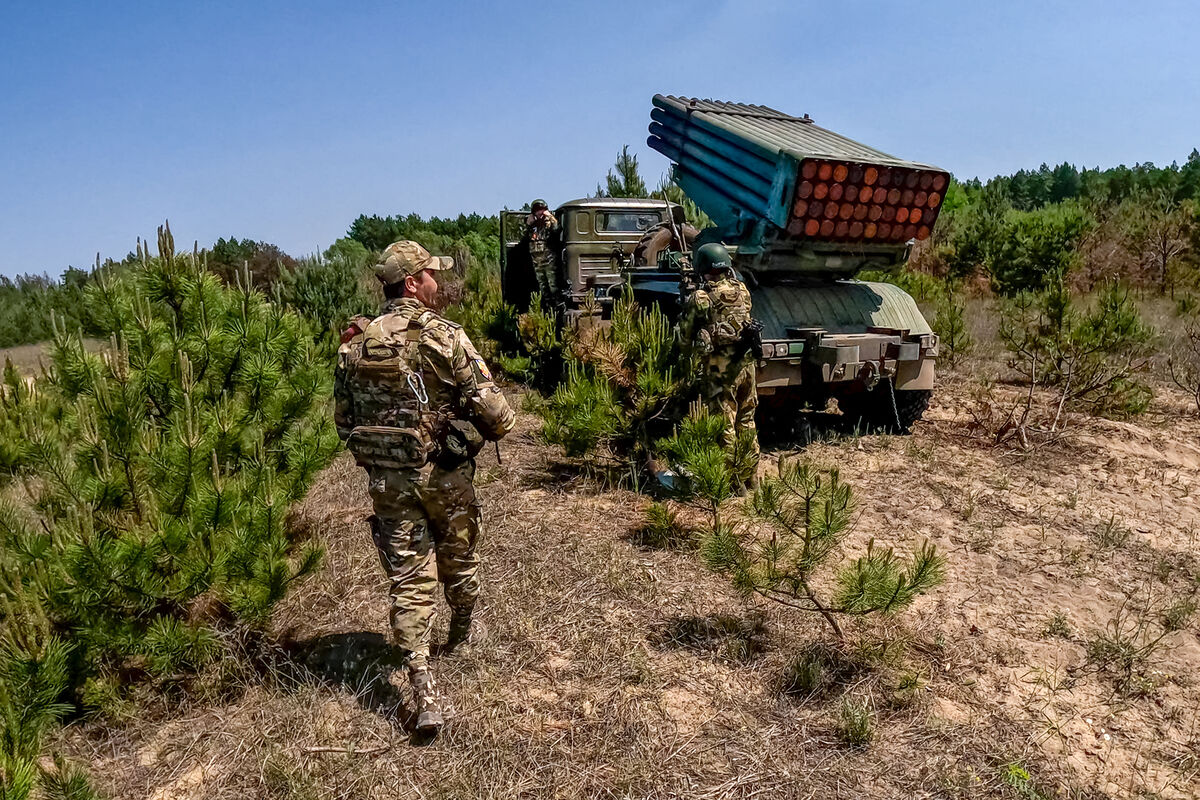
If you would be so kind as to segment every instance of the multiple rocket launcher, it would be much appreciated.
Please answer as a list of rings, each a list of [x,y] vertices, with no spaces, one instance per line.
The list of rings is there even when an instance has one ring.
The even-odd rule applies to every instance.
[[[902,160],[815,125],[811,119],[793,117],[766,107],[655,95],[648,145],[675,162],[675,178],[684,190],[719,225],[744,231],[754,223],[768,222],[776,229],[772,238],[804,242],[903,247],[908,241],[929,237],[950,179],[948,173],[933,166]]]

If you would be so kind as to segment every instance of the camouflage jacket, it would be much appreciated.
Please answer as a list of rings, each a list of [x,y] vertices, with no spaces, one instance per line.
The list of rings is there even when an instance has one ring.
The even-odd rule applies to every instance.
[[[685,351],[702,357],[706,363],[706,372],[723,372],[733,367],[739,368],[754,357],[746,347],[744,334],[751,323],[751,299],[749,291],[741,281],[730,275],[695,291],[685,302],[678,328],[679,340]]]
[[[487,440],[499,440],[515,425],[515,414],[492,379],[486,365],[460,326],[443,318],[410,297],[389,301],[383,313],[339,348],[335,380],[335,420],[339,433],[361,463],[376,463],[386,466],[412,466],[432,458],[445,441],[453,420],[469,421]]]
[[[525,219],[526,230],[525,237],[528,242],[530,254],[539,255],[548,251],[551,238],[558,232],[558,223],[553,214],[548,212],[545,216],[546,224],[542,225],[536,225],[537,218],[532,214],[527,215]]]

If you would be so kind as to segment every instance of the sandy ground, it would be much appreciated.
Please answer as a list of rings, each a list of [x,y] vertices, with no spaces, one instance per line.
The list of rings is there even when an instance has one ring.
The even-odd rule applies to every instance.
[[[947,581],[893,621],[851,624],[841,669],[812,697],[783,692],[787,668],[799,654],[831,639],[819,618],[740,597],[690,551],[648,549],[635,542],[649,499],[625,489],[603,488],[535,440],[535,421],[524,413],[498,464],[490,449],[480,459],[479,479],[487,521],[481,634],[470,650],[436,662],[456,716],[438,740],[421,744],[410,737],[408,691],[386,664],[384,581],[363,520],[370,511],[363,474],[343,455],[323,474],[296,519],[329,549],[325,567],[278,611],[275,634],[291,643],[268,674],[147,707],[121,727],[79,722],[64,731],[61,744],[116,798],[679,797],[781,798],[884,797],[1200,797],[1200,647],[1195,616],[1165,634],[1162,615],[1197,592],[1200,569],[1200,421],[1166,390],[1151,412],[1132,424],[1070,416],[1065,435],[1039,438],[1031,451],[1014,450],[970,433],[966,381],[944,381],[927,416],[911,436],[849,436],[768,454],[763,470],[782,454],[838,465],[856,492],[858,513],[852,551],[869,537],[904,549],[928,537],[947,555]],[[848,747],[837,734],[840,710],[847,701],[871,708],[874,738],[868,746]],[[1087,656],[1106,631],[1127,642],[1133,655],[1128,675]]]

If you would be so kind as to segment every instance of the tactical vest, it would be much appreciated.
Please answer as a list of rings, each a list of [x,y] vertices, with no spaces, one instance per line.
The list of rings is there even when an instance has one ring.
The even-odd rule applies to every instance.
[[[428,392],[424,383],[418,346],[423,327],[435,315],[428,309],[411,317],[396,313],[388,313],[372,321],[361,334],[350,342],[345,355],[345,378],[351,402],[351,416],[354,426],[346,443],[359,465],[394,468],[420,467],[426,463],[433,449],[437,415],[430,409]]]
[[[721,279],[708,288],[707,293],[711,301],[711,318],[710,334],[712,345],[716,348],[732,346],[741,342],[747,327],[751,321],[751,307],[749,293],[741,283],[731,280]]]
[[[549,223],[541,227],[534,225],[531,218],[527,218],[528,247],[531,257],[537,260],[546,256],[549,250],[548,243],[553,231],[557,224],[557,220],[551,215]]]

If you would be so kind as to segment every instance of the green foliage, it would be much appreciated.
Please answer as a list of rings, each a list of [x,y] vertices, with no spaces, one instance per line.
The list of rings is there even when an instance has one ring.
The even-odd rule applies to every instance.
[[[320,549],[293,539],[285,522],[289,505],[303,497],[317,471],[327,463],[339,444],[328,415],[330,365],[313,348],[303,320],[243,283],[227,288],[195,258],[176,257],[169,230],[160,230],[158,258],[143,252],[138,265],[97,272],[85,295],[109,344],[98,354],[85,349],[78,333],[56,328],[50,373],[32,392],[7,377],[0,412],[1,452],[16,453],[15,436],[28,443],[15,468],[31,476],[24,486],[29,500],[0,507],[0,640],[1,710],[8,739],[35,748],[36,733],[63,711],[60,701],[80,698],[97,707],[118,705],[120,690],[113,677],[172,680],[207,663],[221,652],[219,631],[232,625],[261,629],[274,606],[297,581],[318,567]]]
[[[698,402],[681,421],[673,435],[657,444],[656,450],[665,454],[679,474],[679,483],[676,490],[679,495],[704,504],[713,517],[712,528],[720,528],[719,510],[722,504],[736,494],[736,477],[723,441],[726,429],[726,421],[723,417],[710,414]]]
[[[1168,355],[1168,370],[1173,381],[1178,387],[1187,392],[1196,408],[1200,412],[1200,322],[1194,319],[1187,322],[1182,336],[1173,341]],[[3,454],[0,452],[0,467],[3,466]]]
[[[297,261],[277,246],[267,242],[232,237],[227,240],[221,237],[212,247],[200,254],[208,268],[226,284],[236,284],[248,272],[254,287],[268,292],[279,281],[281,274],[297,266]]]
[[[1003,783],[1012,788],[1017,795],[1028,800],[1047,800],[1053,795],[1042,790],[1034,779],[1029,770],[1024,764],[1018,761],[1003,764],[1000,769],[1000,777]]]
[[[34,426],[47,421],[44,397],[18,373],[10,360],[6,358],[0,390],[0,487],[13,476],[27,470],[37,453],[24,433]]]
[[[562,446],[567,455],[575,457],[593,453],[618,438],[625,430],[625,417],[619,404],[615,387],[607,380],[577,362],[568,366],[566,380],[548,400],[543,409],[543,422],[542,435],[548,442]]]
[[[1079,259],[1078,246],[1094,222],[1077,204],[1064,204],[1033,211],[1010,211],[1005,219],[1005,228],[1000,237],[996,251],[987,258],[995,291],[1005,295],[1011,295],[1024,290],[1038,290],[1057,280],[1063,280]]]
[[[603,184],[598,184],[595,193],[595,197],[634,198],[643,198],[648,196],[648,189],[643,178],[640,174],[637,156],[629,153],[629,145],[624,145],[618,154],[614,166],[608,171]]]
[[[406,239],[416,241],[433,253],[453,255],[458,263],[466,260],[460,256],[466,253],[479,262],[488,265],[498,265],[499,241],[498,217],[475,214],[461,214],[455,218],[432,217],[427,219],[415,214],[382,217],[361,215],[353,221],[348,230],[347,237],[360,243],[368,251],[379,252],[395,241]]]
[[[972,338],[967,328],[965,313],[966,309],[966,299],[959,284],[948,280],[942,283],[936,295],[931,326],[939,338],[939,353],[947,364],[952,367],[969,352],[973,344]]]
[[[53,762],[53,769],[42,771],[42,779],[39,787],[41,795],[47,800],[99,800],[102,796],[91,787],[87,773],[82,769],[56,756]]]
[[[654,191],[650,193],[649,197],[663,200],[680,205],[683,209],[686,221],[695,227],[702,230],[713,225],[712,220],[671,178],[664,176]]]
[[[344,329],[351,318],[358,315],[373,315],[380,304],[367,288],[377,283],[367,269],[374,257],[354,241],[357,249],[341,244],[329,248],[324,257],[308,257],[297,262],[280,276],[278,297],[282,303],[307,320],[320,339],[324,341],[328,352],[335,350],[338,342],[338,333]]]
[[[673,421],[681,415],[677,407],[686,393],[684,384],[677,376],[679,355],[675,345],[672,327],[658,308],[642,309],[630,299],[621,298],[615,303],[609,328],[593,324],[599,318],[585,307],[586,321],[568,335],[562,350],[567,366],[564,380],[542,409],[544,435],[548,442],[561,445],[572,455],[594,454],[601,451],[633,459],[649,454],[652,443],[670,431]],[[542,325],[533,314],[522,316],[522,335],[535,351]]]
[[[888,283],[898,286],[911,296],[919,303],[923,304],[932,302],[942,294],[944,290],[942,281],[927,273],[909,270],[883,271],[868,270],[859,274],[857,278],[863,281]]]
[[[655,502],[647,510],[646,519],[643,525],[635,531],[634,537],[642,546],[663,549],[677,549],[684,550],[693,549],[697,544],[695,532],[685,525],[676,512],[667,503]]]
[[[50,338],[52,329],[51,318],[56,318],[73,329],[81,329],[88,333],[95,333],[88,309],[83,299],[85,289],[91,280],[92,273],[71,267],[66,270],[58,282],[45,275],[26,275],[15,278],[0,277],[0,348],[40,342]]]
[[[920,595],[942,582],[944,559],[928,541],[906,558],[870,542],[862,555],[836,570],[835,580],[837,588],[831,600],[822,599],[814,579],[849,536],[853,505],[852,491],[835,469],[827,470],[794,460],[781,460],[778,475],[762,481],[744,514],[748,522],[766,526],[767,535],[760,535],[757,525],[747,531],[735,529],[714,514],[714,525],[701,550],[708,567],[729,577],[736,588],[746,595],[756,594],[795,609],[820,613],[840,639],[842,633],[834,615],[891,614],[908,606]],[[715,492],[709,500],[718,508],[722,497],[728,496],[723,485],[709,487]]]
[[[849,696],[844,696],[839,704],[838,717],[836,731],[840,739],[850,747],[865,747],[871,743],[875,734],[874,715],[868,701],[861,699],[857,700]]]
[[[58,637],[44,635],[44,631],[19,631],[8,628],[1,633],[0,644],[0,796],[16,798],[29,797],[40,775],[37,762],[44,738],[71,708],[61,700],[70,686],[70,647]]]
[[[1134,378],[1144,368],[1153,331],[1143,320],[1127,289],[1114,283],[1107,284],[1089,308],[1083,309],[1067,288],[1061,276],[1055,276],[1040,292],[1022,292],[1006,303],[1001,316],[1000,336],[1011,354],[1010,364],[1031,386],[1055,386],[1061,394],[1061,405],[1080,403],[1098,413],[1132,415],[1145,411],[1151,397],[1149,388]]]

